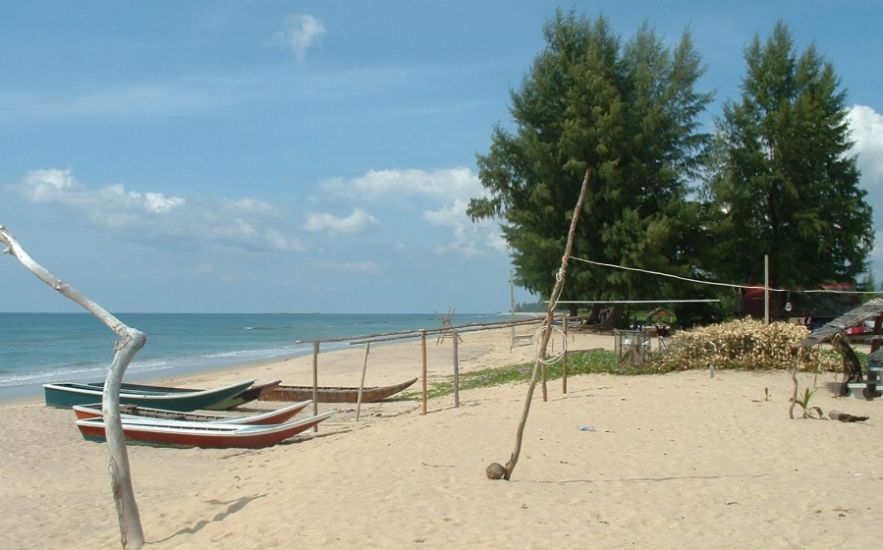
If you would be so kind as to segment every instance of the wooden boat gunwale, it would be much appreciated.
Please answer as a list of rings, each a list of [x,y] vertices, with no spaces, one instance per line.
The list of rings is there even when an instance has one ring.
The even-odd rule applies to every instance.
[[[273,389],[260,394],[259,400],[270,401],[290,401],[302,399],[313,399],[313,386],[280,385]],[[318,401],[326,403],[357,403],[359,388],[342,386],[319,386],[318,391]],[[381,401],[399,393],[416,382],[419,379],[415,377],[402,383],[385,386],[372,386],[363,388],[362,402],[365,403]]]
[[[155,394],[133,393],[120,391],[120,399],[121,403],[149,404],[158,408],[163,408],[173,410],[193,410],[216,404],[238,394],[253,385],[254,380],[249,380],[215,388],[175,393]],[[90,403],[102,397],[103,389],[89,384],[75,383],[48,383],[43,385],[46,401],[46,405],[59,408],[68,408],[76,404]],[[214,400],[210,399],[213,395],[218,397]]]
[[[176,421],[199,422],[215,424],[244,424],[259,425],[284,423],[298,414],[310,404],[313,400],[307,400],[294,403],[288,406],[260,413],[242,416],[226,416],[222,415],[168,410],[126,404],[120,405],[121,417],[124,422],[138,420],[148,420],[158,424],[167,421]],[[99,403],[87,405],[76,405],[72,407],[78,419],[103,418],[102,405]]]
[[[161,446],[215,448],[262,448],[274,445],[302,432],[332,416],[336,412],[332,410],[315,416],[280,424],[262,425],[240,425],[199,423],[195,426],[184,426],[178,427],[167,425],[134,424],[123,421],[123,429],[128,443]],[[76,420],[76,424],[84,439],[94,441],[105,441],[105,431],[103,418],[90,418],[92,419]]]

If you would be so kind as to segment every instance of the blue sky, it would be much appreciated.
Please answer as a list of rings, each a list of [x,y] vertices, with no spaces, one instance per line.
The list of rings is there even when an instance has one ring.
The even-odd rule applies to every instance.
[[[509,125],[509,90],[518,86],[543,44],[541,26],[560,4],[536,1],[270,1],[36,2],[0,4],[0,219],[37,261],[113,312],[363,312],[500,311],[508,308],[509,257],[494,223],[471,224],[463,213],[469,198],[481,195],[474,155],[487,151],[493,124]],[[856,149],[878,230],[883,227],[883,47],[879,32],[883,2],[782,2],[594,1],[560,5],[591,16],[606,14],[615,30],[627,39],[645,20],[672,45],[688,27],[708,68],[699,89],[716,93],[704,120],[709,126],[725,100],[737,98],[744,70],[743,49],[757,32],[764,38],[779,18],[788,23],[800,49],[813,42],[835,66],[847,90]],[[72,307],[8,257],[0,259],[0,311],[74,311]],[[874,252],[877,277],[883,280],[883,248]]]

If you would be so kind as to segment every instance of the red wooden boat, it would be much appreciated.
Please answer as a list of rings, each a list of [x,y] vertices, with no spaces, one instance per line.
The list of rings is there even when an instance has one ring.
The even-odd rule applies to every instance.
[[[322,414],[299,420],[281,424],[265,425],[253,425],[174,421],[166,421],[162,424],[136,423],[123,422],[123,428],[128,444],[186,448],[190,447],[211,448],[262,448],[274,445],[314,426],[333,415],[333,410]],[[99,418],[76,420],[77,426],[84,438],[90,441],[105,441],[105,428],[103,419]],[[140,420],[136,422],[147,422],[147,420]]]
[[[174,411],[124,404],[120,406],[121,417],[124,421],[147,420],[155,424],[162,424],[164,420],[215,423],[262,425],[284,423],[296,415],[313,401],[307,400],[295,403],[289,406],[265,412],[243,416],[228,416],[213,414]],[[77,405],[73,407],[77,419],[103,418],[101,403],[89,405]]]

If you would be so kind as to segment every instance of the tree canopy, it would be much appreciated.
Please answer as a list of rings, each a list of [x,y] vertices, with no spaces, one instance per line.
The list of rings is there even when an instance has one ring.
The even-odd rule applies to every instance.
[[[559,11],[544,26],[545,48],[535,59],[519,90],[511,91],[511,111],[516,127],[511,131],[499,125],[494,128],[489,152],[478,156],[479,177],[489,197],[471,200],[468,213],[475,219],[498,217],[513,255],[517,282],[533,292],[549,295],[584,171],[590,167],[593,171],[574,254],[606,262],[683,273],[693,264],[700,228],[699,204],[687,202],[688,180],[696,174],[708,136],[700,132],[697,119],[711,97],[694,89],[703,69],[688,32],[684,32],[677,46],[669,49],[647,24],[624,44],[603,17],[591,19]],[[653,297],[666,282],[629,272],[593,269],[571,264],[566,297]]]
[[[845,94],[832,64],[824,59],[812,45],[798,55],[787,26],[780,21],[764,44],[756,35],[744,53],[747,66],[740,101],[727,103],[718,126],[707,189],[711,203],[712,227],[717,251],[713,269],[720,277],[745,282],[763,280],[763,254],[770,254],[773,280],[779,286],[814,288],[826,281],[853,281],[866,269],[865,260],[873,244],[871,209],[865,200],[865,191],[858,187],[859,175],[855,157],[849,154],[851,144],[845,106]]]

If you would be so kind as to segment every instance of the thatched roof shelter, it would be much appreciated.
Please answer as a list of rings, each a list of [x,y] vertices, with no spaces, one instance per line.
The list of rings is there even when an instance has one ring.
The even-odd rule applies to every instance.
[[[883,316],[883,299],[878,298],[869,301],[859,306],[836,318],[817,329],[801,341],[800,347],[810,347],[828,341],[836,334],[849,328],[857,326],[868,320]]]

